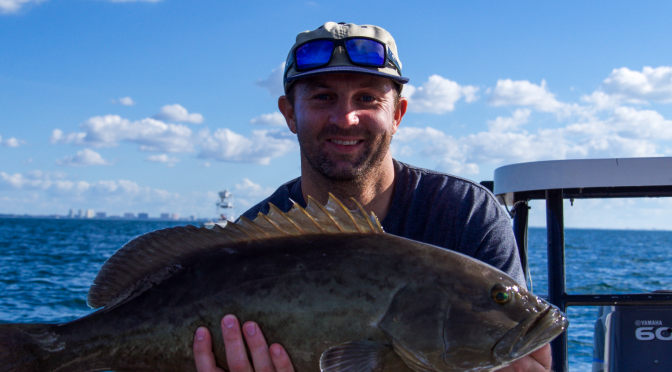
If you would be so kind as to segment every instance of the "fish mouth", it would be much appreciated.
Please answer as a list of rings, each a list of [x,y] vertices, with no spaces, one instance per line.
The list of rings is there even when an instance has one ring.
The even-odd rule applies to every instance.
[[[526,355],[538,349],[552,340],[566,330],[569,323],[565,314],[556,307],[552,305],[548,305],[543,311],[533,316],[529,316],[508,332],[501,338],[493,348],[493,355],[496,360],[500,362],[510,362]]]

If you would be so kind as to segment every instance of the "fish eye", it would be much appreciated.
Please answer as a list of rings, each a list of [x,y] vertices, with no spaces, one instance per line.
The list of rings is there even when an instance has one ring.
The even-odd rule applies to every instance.
[[[511,301],[512,298],[511,289],[500,284],[496,284],[491,290],[491,296],[494,301],[499,304],[503,305]]]

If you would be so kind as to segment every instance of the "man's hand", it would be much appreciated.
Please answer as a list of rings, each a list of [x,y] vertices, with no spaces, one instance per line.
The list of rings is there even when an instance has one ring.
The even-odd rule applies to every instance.
[[[551,372],[552,360],[550,344],[548,344],[530,354],[516,361],[510,365],[502,369],[497,370],[496,372]]]
[[[227,315],[220,321],[223,335],[228,366],[231,372],[295,372],[288,355],[282,346],[278,344],[274,344],[269,347],[258,325],[254,322],[246,322],[243,326],[244,332],[241,331],[241,327],[236,317],[232,315]],[[210,333],[205,327],[198,327],[194,340],[193,349],[197,372],[225,372],[217,366],[212,348],[212,341]],[[252,357],[252,365],[249,360],[246,349],[246,343]],[[243,334],[245,339],[243,342]]]

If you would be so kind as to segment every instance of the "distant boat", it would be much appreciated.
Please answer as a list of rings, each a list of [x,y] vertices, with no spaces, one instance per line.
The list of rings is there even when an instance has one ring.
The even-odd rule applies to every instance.
[[[219,192],[220,201],[216,202],[216,210],[219,215],[218,221],[208,221],[203,223],[202,226],[208,228],[212,228],[216,225],[219,225],[221,227],[225,227],[227,223],[231,222],[235,222],[235,215],[234,211],[235,207],[230,201],[233,196],[232,193],[226,190],[224,190]]]

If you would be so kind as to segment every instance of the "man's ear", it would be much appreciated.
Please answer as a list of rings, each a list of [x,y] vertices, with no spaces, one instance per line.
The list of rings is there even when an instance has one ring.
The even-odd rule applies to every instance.
[[[295,118],[295,113],[294,108],[290,101],[284,95],[279,97],[278,102],[278,107],[280,111],[285,118],[288,127],[292,133],[297,133],[297,126]]]
[[[394,122],[393,135],[397,130],[407,110],[408,104],[408,100],[404,97],[400,97],[398,104],[397,104],[394,116]]]

